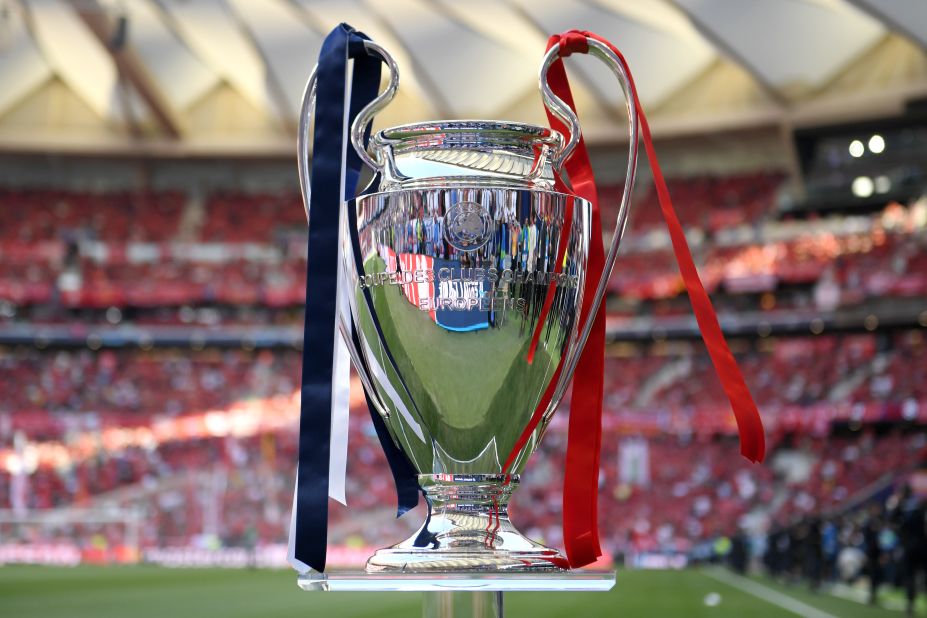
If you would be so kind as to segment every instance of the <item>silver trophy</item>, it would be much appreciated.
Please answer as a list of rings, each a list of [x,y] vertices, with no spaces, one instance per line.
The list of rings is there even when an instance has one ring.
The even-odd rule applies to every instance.
[[[345,215],[342,238],[350,311],[361,345],[353,346],[346,320],[340,323],[355,366],[377,412],[384,418],[392,437],[416,469],[428,510],[425,522],[411,538],[376,552],[367,562],[367,572],[434,573],[468,571],[557,571],[564,562],[559,552],[523,536],[509,520],[506,506],[568,385],[593,323],[578,323],[587,276],[598,277],[595,307],[602,301],[627,218],[637,159],[637,118],[633,104],[627,106],[630,140],[627,176],[604,272],[587,272],[591,205],[581,198],[555,190],[554,178],[580,139],[577,116],[548,88],[547,71],[557,57],[556,45],[545,57],[540,70],[540,89],[545,105],[571,129],[567,138],[549,128],[504,121],[434,121],[389,128],[374,134],[367,150],[362,136],[375,115],[395,96],[399,81],[397,65],[383,48],[369,41],[367,49],[382,56],[391,70],[388,88],[359,114],[351,129],[352,144],[363,161],[379,175],[379,189],[345,205],[356,208],[356,240],[363,265],[358,270]],[[309,187],[308,140],[315,87],[311,77],[302,108],[299,136],[299,166],[303,188]],[[603,44],[589,39],[590,53],[602,59],[614,72],[631,101],[630,83],[617,57]],[[514,450],[549,386],[555,381],[553,395],[533,433],[521,449]],[[527,357],[534,337],[538,338],[532,362]]]

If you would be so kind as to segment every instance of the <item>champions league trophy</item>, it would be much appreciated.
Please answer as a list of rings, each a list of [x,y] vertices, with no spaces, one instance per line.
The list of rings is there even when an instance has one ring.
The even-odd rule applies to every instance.
[[[300,120],[298,152],[301,184],[310,219],[306,332],[304,367],[299,467],[290,560],[303,572],[324,569],[330,447],[339,421],[332,402],[340,339],[362,381],[375,424],[398,486],[402,465],[427,502],[427,519],[412,537],[376,552],[366,563],[367,578],[517,576],[570,576],[569,567],[591,563],[598,553],[579,561],[523,536],[508,518],[507,504],[577,369],[588,341],[604,347],[604,323],[593,326],[627,221],[641,129],[654,167],[649,135],[626,63],[614,47],[592,34],[571,32],[552,40],[540,66],[540,92],[556,130],[515,122],[466,120],[425,122],[384,129],[368,138],[372,118],[394,98],[400,80],[396,64],[383,48],[343,24],[329,35],[307,88]],[[607,253],[603,250],[597,212],[577,181],[575,152],[588,169],[588,158],[560,61],[566,44],[601,59],[613,72],[628,98],[629,156],[615,230]],[[666,220],[690,295],[694,270],[678,221]],[[706,295],[703,303],[692,301],[702,326],[706,302],[714,325],[705,340],[716,364],[735,361],[714,358],[719,345],[727,349]],[[362,162],[374,173],[371,185],[356,198],[353,191]],[[754,442],[743,453],[762,458],[762,426],[753,425]],[[592,522],[598,469],[598,432],[591,476]],[[389,68],[389,87],[377,96],[380,61]],[[312,273],[331,257],[326,268],[338,270],[337,280]],[[309,170],[310,121],[315,121],[313,163]],[[345,61],[354,58],[353,82],[346,83]],[[583,393],[574,388],[572,417],[583,413],[576,403]],[[366,75],[364,63],[376,59],[377,73]],[[365,87],[368,96],[360,105],[351,97]],[[571,164],[572,191],[561,180]],[[331,61],[339,81],[324,77]],[[327,306],[329,313],[317,312],[312,302]],[[342,37],[340,47],[329,45],[334,36]]]
[[[356,340],[348,339],[352,358],[375,411],[382,417],[391,437],[414,467],[429,510],[425,524],[411,538],[376,553],[367,563],[367,572],[527,571],[559,570],[566,562],[559,552],[524,537],[509,520],[506,505],[569,383],[593,321],[581,325],[579,317],[588,277],[597,281],[592,313],[601,302],[626,221],[636,162],[638,124],[634,107],[629,105],[630,154],[618,222],[603,272],[588,272],[591,203],[555,188],[555,175],[580,139],[577,116],[546,86],[546,73],[557,53],[548,53],[539,75],[544,103],[570,127],[567,137],[546,127],[499,121],[436,121],[379,130],[365,148],[362,136],[376,113],[394,97],[399,79],[396,63],[382,47],[368,41],[365,45],[385,59],[391,73],[389,87],[357,115],[351,130],[351,145],[379,180],[376,190],[356,198],[356,248],[342,253],[350,262],[358,251],[362,268],[347,262],[350,312],[356,326]],[[627,90],[630,86],[614,54],[600,43],[590,50],[607,63]],[[315,96],[314,80],[306,91],[309,99]],[[307,152],[300,152],[300,163],[304,170]],[[354,236],[343,229],[343,243]],[[535,427],[526,432],[537,411]]]

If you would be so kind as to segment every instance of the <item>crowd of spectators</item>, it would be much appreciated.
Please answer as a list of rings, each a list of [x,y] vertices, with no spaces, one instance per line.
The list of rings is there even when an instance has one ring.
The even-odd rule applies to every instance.
[[[808,474],[798,482],[782,477],[772,465],[752,467],[742,464],[728,431],[674,430],[668,435],[653,424],[640,431],[636,419],[697,410],[727,423],[727,403],[706,358],[694,345],[661,355],[637,353],[607,358],[605,438],[602,472],[603,513],[614,551],[685,550],[695,543],[736,528],[740,519],[785,488],[789,491],[772,515],[788,520],[836,507],[890,471],[901,469],[924,444],[919,434],[877,435],[867,431],[832,437],[827,416],[822,430],[796,434],[776,420],[779,409],[809,414],[812,407],[848,406],[879,401],[900,411],[894,422],[914,421],[925,406],[923,385],[908,369],[927,359],[927,342],[917,330],[888,337],[873,334],[769,339],[740,354],[745,375],[767,418],[772,444],[802,454],[811,462]],[[17,434],[34,443],[68,441],[114,426],[135,426],[192,413],[224,409],[240,401],[293,395],[299,383],[300,354],[297,350],[181,349],[125,350],[44,350],[13,348],[0,352],[0,388],[9,395],[0,403],[0,447],[13,448]],[[223,543],[238,543],[245,537],[273,543],[285,538],[297,436],[296,429],[235,438],[211,436],[105,449],[63,465],[36,467],[29,476],[28,508],[44,509],[89,503],[118,489],[167,486],[135,504],[146,512],[146,543],[189,542],[206,528]],[[563,423],[554,423],[525,478],[525,486],[513,504],[514,519],[528,532],[555,544],[559,542],[559,486],[566,435]],[[351,504],[361,513],[392,504],[390,480],[366,413],[356,409],[352,425]],[[372,520],[370,529],[345,527],[343,539],[373,543],[405,534],[411,518]],[[646,442],[646,456],[636,464],[650,467],[643,481],[622,472],[622,445],[631,434]],[[10,508],[12,475],[0,471],[0,508]],[[195,475],[176,485],[170,481],[195,471]],[[201,495],[213,496],[213,506],[203,505]],[[335,520],[345,515],[340,507],[332,507]],[[904,406],[917,407],[912,417]]]
[[[0,235],[0,299],[22,307],[49,304],[78,308],[137,307],[147,308],[199,304],[287,307],[299,304],[305,295],[305,215],[298,193],[213,193],[201,198],[177,192],[93,193],[7,190],[0,192]],[[799,223],[778,222],[774,206],[776,189],[783,179],[777,173],[673,180],[671,187],[682,222],[690,229],[697,262],[708,291],[733,295],[816,285],[835,288],[836,305],[854,304],[871,297],[926,295],[927,287],[927,243],[921,203],[910,208],[893,203],[877,214]],[[651,187],[636,198],[631,232],[608,289],[624,298],[652,301],[682,294],[682,281],[667,242],[649,242],[659,237],[660,213]]]
[[[236,243],[269,243],[279,240],[280,232],[303,232],[306,224],[306,216],[301,197],[296,192],[264,193],[251,194],[243,193],[220,193],[211,194],[206,201],[204,220],[196,239],[205,242]]]
[[[751,225],[770,215],[775,204],[776,193],[783,180],[782,174],[761,172],[737,175],[669,179],[668,187],[681,222],[686,228],[699,228],[710,232],[745,224]],[[631,233],[645,233],[664,226],[662,215],[655,188],[650,183],[634,202],[630,225]],[[607,212],[618,206],[621,187],[603,187],[600,198]]]
[[[130,241],[157,242],[169,240],[178,234],[183,210],[186,200],[184,194],[176,191],[162,192],[82,192],[59,190],[7,189],[0,191],[0,245],[4,250],[25,245],[37,246],[49,241],[86,239],[122,243]]]
[[[95,352],[87,349],[42,351],[28,348],[14,348],[0,353],[0,389],[4,394],[0,406],[0,413],[23,414],[74,412],[93,413],[117,412],[122,414],[167,415],[226,408],[237,401],[292,393],[298,388],[301,357],[296,351],[274,353],[268,350],[253,352],[240,349],[209,349],[194,353],[186,351],[155,348],[147,352],[108,349]]]
[[[86,308],[178,306],[200,304],[290,307],[305,301],[305,261],[285,260],[270,262],[236,259],[215,263],[184,261],[166,261],[132,264],[113,264],[99,263],[92,260],[81,260],[79,264],[80,280],[73,289],[62,290],[61,298],[64,305]]]
[[[927,258],[927,235],[886,233],[882,230],[871,231],[843,236],[825,234],[811,235],[788,240],[753,244],[723,246],[707,245],[700,263],[700,274],[707,290],[730,294],[768,292],[791,286],[830,285],[837,291],[834,306],[855,304],[868,299],[889,296],[927,296],[927,277],[924,269]],[[630,253],[621,257],[610,283],[610,290],[626,297],[649,300],[675,297],[685,289],[672,252],[668,248],[654,251]]]
[[[44,415],[115,413],[126,415],[169,415],[225,408],[238,401],[292,394],[298,389],[302,353],[293,348],[258,349],[247,343],[243,346],[194,350],[181,348],[121,349],[41,349],[27,345],[0,349],[0,387],[6,395],[0,402],[0,413]],[[927,339],[920,330],[905,330],[894,333],[853,333],[834,335],[775,337],[753,340],[735,340],[735,348],[743,373],[762,409],[774,419],[777,410],[816,407],[846,408],[861,404],[886,404],[887,417],[877,419],[866,417],[857,420],[916,420],[927,397],[927,386],[911,368],[927,363]],[[606,359],[605,422],[628,415],[693,410],[724,410],[727,399],[700,344],[690,341],[648,346],[627,344],[615,349]]]
[[[853,435],[799,438],[797,446],[787,440],[774,445],[770,465],[749,466],[739,457],[734,439],[687,436],[624,437],[605,433],[600,495],[600,514],[606,547],[612,555],[646,552],[686,554],[695,546],[741,529],[744,516],[760,509],[773,523],[776,531],[836,510],[871,483],[910,467],[924,453],[924,434],[898,431],[883,435],[865,429]],[[142,547],[236,547],[285,542],[293,489],[296,431],[258,435],[247,438],[214,438],[169,442],[154,448],[137,447],[105,454],[65,469],[39,469],[29,477],[29,507],[38,509],[71,506],[92,506],[99,495],[139,515]],[[349,508],[331,505],[332,543],[371,546],[405,538],[424,516],[420,509],[398,520],[394,518],[395,499],[383,456],[368,421],[352,424],[348,490]],[[554,545],[560,544],[562,476],[566,436],[564,431],[551,431],[534,457],[510,510],[514,523],[527,534]],[[811,460],[813,473],[798,482],[774,466],[777,454],[797,452]],[[631,463],[620,455],[628,441],[646,445],[643,459]],[[71,524],[43,529],[44,533],[70,539],[84,528]],[[0,474],[0,506],[8,508],[10,476]],[[99,525],[111,535],[124,534],[118,527]],[[648,471],[638,477],[625,468],[632,465]]]

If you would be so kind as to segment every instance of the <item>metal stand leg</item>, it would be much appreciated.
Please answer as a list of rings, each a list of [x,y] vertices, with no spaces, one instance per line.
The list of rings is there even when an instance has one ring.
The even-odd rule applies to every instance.
[[[504,618],[503,605],[503,592],[498,592],[448,591],[444,592],[424,592],[423,597],[423,618]]]

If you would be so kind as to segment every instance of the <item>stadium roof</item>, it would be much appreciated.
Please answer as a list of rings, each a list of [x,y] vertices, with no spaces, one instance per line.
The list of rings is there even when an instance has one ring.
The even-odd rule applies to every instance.
[[[657,132],[665,135],[780,124],[801,125],[895,114],[910,100],[927,95],[927,3],[919,0],[387,0],[0,0],[0,151],[24,151],[291,154],[300,97],[324,34],[342,20],[368,33],[396,56],[403,74],[399,96],[377,121],[377,126],[439,118],[494,118],[544,123],[536,77],[547,34],[571,28],[591,29],[614,41],[626,54]],[[594,59],[569,60],[587,137],[594,143],[622,138],[620,92],[609,72]]]

